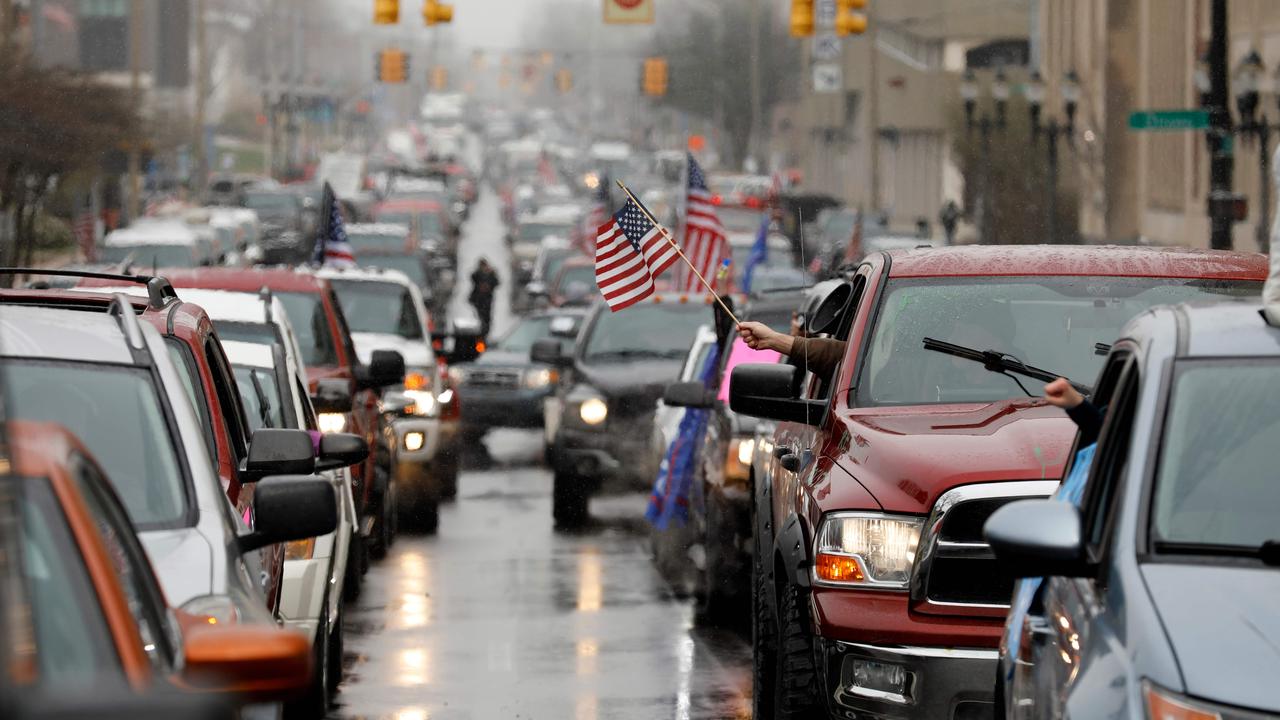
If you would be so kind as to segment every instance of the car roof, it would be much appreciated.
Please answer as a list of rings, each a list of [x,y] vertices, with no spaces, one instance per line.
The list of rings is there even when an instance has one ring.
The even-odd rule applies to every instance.
[[[133,364],[133,357],[124,333],[116,318],[107,312],[111,297],[104,295],[82,295],[78,293],[10,290],[0,293],[0,345],[4,354],[11,357],[34,357],[95,363]],[[13,304],[14,299],[24,302],[38,299],[54,293],[66,302],[64,308],[54,304]],[[98,304],[97,308],[74,303],[79,298]],[[146,302],[135,298],[129,298],[135,309]]]
[[[1173,247],[1055,245],[969,245],[889,251],[891,277],[1038,276],[1181,277],[1215,279],[1265,279],[1268,268],[1267,257],[1261,254]]]
[[[158,274],[168,278],[175,288],[195,288],[216,289],[256,293],[264,287],[280,292],[322,292],[328,282],[319,277],[309,268],[300,268],[279,266],[272,268],[213,268],[161,270]]]
[[[406,237],[409,233],[409,229],[407,225],[400,223],[349,223],[345,227],[348,234],[380,235],[385,235],[399,237]]]
[[[318,269],[317,276],[330,279],[364,282],[391,282],[407,287],[414,285],[407,275],[400,271],[392,269],[359,267],[353,268],[329,268]]]
[[[1262,302],[1249,300],[1215,303],[1187,303],[1175,307],[1184,320],[1180,333],[1184,335],[1180,344],[1186,349],[1180,354],[1190,357],[1280,356],[1280,328],[1271,326],[1261,314]]]
[[[143,219],[129,226],[109,232],[103,240],[103,244],[109,246],[142,246],[160,244],[181,244],[190,245],[197,242],[198,236],[195,230],[180,219],[165,218],[163,219]]]

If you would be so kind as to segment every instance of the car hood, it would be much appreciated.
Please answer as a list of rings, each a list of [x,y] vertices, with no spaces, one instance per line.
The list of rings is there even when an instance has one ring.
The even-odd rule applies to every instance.
[[[139,536],[169,604],[174,607],[180,607],[193,598],[213,592],[212,549],[207,540],[195,527],[170,530],[142,531]]]
[[[403,357],[407,368],[433,366],[434,362],[425,340],[410,340],[394,334],[370,333],[352,333],[352,337],[360,363],[368,364],[374,350],[391,350],[399,352]]]
[[[1142,566],[1141,571],[1181,669],[1187,694],[1215,702],[1251,708],[1266,712],[1280,712],[1280,695],[1273,684],[1276,668],[1280,666],[1280,615],[1275,612],[1276,598],[1280,597],[1280,569],[1252,567],[1217,567],[1200,564],[1149,563]]]
[[[839,430],[833,438],[839,445],[831,451],[842,467],[876,498],[886,511],[921,514],[929,513],[938,495],[955,486],[983,482],[1015,480],[1060,480],[1076,428],[1061,410],[1033,400],[1010,400],[993,403],[854,409],[842,413]],[[828,498],[835,508],[842,502],[841,491],[836,487]],[[862,488],[849,488],[849,499],[862,498]]]
[[[678,380],[681,364],[681,360],[666,360],[647,359],[628,362],[601,364],[578,364],[581,382],[590,386],[605,396],[612,405],[621,405],[634,412],[646,411],[651,412],[669,384]]]
[[[537,364],[532,361],[528,352],[505,352],[499,349],[486,351],[470,364],[481,366],[494,367],[525,368]]]

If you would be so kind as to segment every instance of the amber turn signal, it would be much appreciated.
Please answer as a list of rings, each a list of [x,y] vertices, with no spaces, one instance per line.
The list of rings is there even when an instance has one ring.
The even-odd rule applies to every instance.
[[[824,553],[817,553],[815,565],[815,572],[818,579],[833,582],[864,582],[864,576],[860,566],[855,558],[847,556]]]

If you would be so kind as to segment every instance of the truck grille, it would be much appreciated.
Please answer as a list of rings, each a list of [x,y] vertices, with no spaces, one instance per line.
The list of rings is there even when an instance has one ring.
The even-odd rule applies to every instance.
[[[466,375],[466,384],[477,387],[501,389],[514,389],[519,387],[521,379],[519,370],[503,370],[474,368]]]
[[[920,611],[943,614],[1000,616],[1009,605],[1013,586],[1012,580],[999,570],[990,547],[983,538],[983,526],[993,512],[1007,503],[1022,499],[1047,497],[1058,487],[1058,481],[1012,481],[961,486],[943,493],[938,499],[924,527],[911,583],[911,595]]]

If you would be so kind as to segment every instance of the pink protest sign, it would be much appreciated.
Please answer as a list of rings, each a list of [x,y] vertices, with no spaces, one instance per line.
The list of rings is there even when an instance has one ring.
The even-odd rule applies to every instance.
[[[777,363],[781,356],[776,351],[768,350],[754,350],[747,346],[742,338],[737,338],[733,342],[723,376],[725,380],[721,384],[718,395],[718,399],[727,403],[729,398],[729,381],[733,368],[740,364],[749,363]]]

